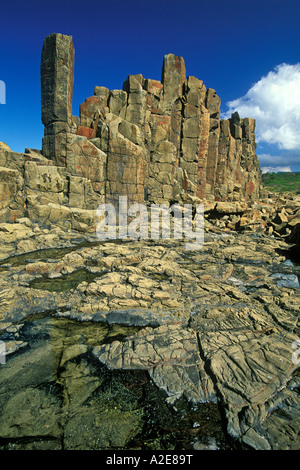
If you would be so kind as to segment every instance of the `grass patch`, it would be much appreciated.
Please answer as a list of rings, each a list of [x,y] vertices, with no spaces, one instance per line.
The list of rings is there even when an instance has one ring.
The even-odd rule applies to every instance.
[[[262,181],[265,188],[272,192],[291,192],[296,194],[300,194],[300,172],[284,172],[280,173],[264,173],[262,176]]]

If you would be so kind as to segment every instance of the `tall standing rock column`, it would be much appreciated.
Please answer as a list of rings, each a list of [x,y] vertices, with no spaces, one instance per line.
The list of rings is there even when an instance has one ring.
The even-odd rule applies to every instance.
[[[74,69],[74,48],[72,38],[73,37],[55,33],[46,37],[43,44],[41,59],[41,88],[42,122],[46,127],[53,122],[64,122],[71,126],[72,116],[72,101],[73,91]]]
[[[205,197],[206,171],[206,164],[210,114],[204,107],[206,93],[206,89],[202,81],[193,76],[189,76],[186,81],[185,88],[185,99],[183,113],[184,118],[183,120],[181,134],[182,134],[181,143],[180,166],[185,172],[185,189],[191,194],[195,196]]]
[[[72,120],[72,105],[74,70],[74,48],[72,38],[73,37],[55,33],[46,37],[43,44],[41,59],[41,107],[42,121],[45,126],[43,144],[43,153],[46,157],[51,158],[58,163],[63,163],[63,161],[58,161],[65,158],[66,146],[61,134],[65,134],[70,131]]]
[[[164,102],[165,101],[172,105],[177,99],[182,97],[183,91],[183,85],[185,81],[186,77],[186,70],[184,60],[182,57],[175,56],[174,54],[168,54],[164,56],[162,73],[163,93]]]
[[[186,71],[184,59],[182,57],[172,54],[168,54],[164,56],[162,72],[163,96],[163,109],[165,114],[170,116],[170,141],[175,145],[178,155],[180,148],[181,127],[182,121],[182,100],[184,84],[186,79]]]
[[[207,193],[210,193],[213,197],[214,191],[216,178],[216,174],[218,158],[218,144],[220,132],[220,104],[221,102],[215,90],[208,88],[206,96],[206,107],[210,114],[210,128],[208,146],[207,166],[206,175],[206,187]]]

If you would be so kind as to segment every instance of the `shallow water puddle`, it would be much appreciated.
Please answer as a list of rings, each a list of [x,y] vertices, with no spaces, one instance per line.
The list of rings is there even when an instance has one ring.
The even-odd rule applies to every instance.
[[[37,261],[56,260],[60,259],[67,254],[78,250],[82,248],[91,248],[96,246],[100,246],[106,243],[106,240],[95,239],[90,241],[88,240],[74,240],[74,243],[68,246],[64,247],[47,248],[39,249],[32,251],[24,253],[18,254],[13,255],[0,261],[0,270],[8,269],[6,267],[17,266],[21,266],[33,261]],[[127,240],[117,240],[109,240],[109,244],[110,243],[118,244],[127,242]]]
[[[10,257],[0,261],[0,266],[3,271],[7,267],[14,266],[21,266],[30,262],[39,260],[40,261],[44,261],[50,259],[54,259],[56,260],[62,258],[64,255],[83,247],[88,246],[92,246],[91,243],[84,241],[71,246],[56,248],[50,248],[40,249],[33,251],[25,253],[19,254],[14,255]]]
[[[103,449],[189,449],[212,445],[218,448],[229,448],[223,429],[222,419],[217,406],[213,404],[192,405],[181,399],[176,403],[176,409],[166,403],[165,394],[156,387],[150,379],[146,371],[109,370],[97,361],[91,350],[97,345],[121,339],[138,331],[138,327],[126,327],[122,325],[90,322],[79,322],[70,319],[41,314],[32,316],[22,321],[18,329],[18,338],[28,344],[26,348],[8,358],[6,364],[1,365],[0,386],[0,449],[80,449],[84,450]],[[9,333],[5,332],[0,337],[9,340]]]
[[[29,285],[30,288],[45,290],[55,292],[66,292],[77,287],[80,283],[85,282],[89,283],[97,278],[101,277],[101,273],[94,273],[89,271],[85,269],[80,269],[68,274],[62,275],[56,278],[40,277],[33,280]]]

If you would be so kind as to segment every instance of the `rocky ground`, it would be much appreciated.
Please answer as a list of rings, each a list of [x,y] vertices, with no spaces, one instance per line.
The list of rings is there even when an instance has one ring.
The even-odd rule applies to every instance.
[[[205,208],[205,243],[201,250],[186,250],[185,240],[115,240],[99,241],[93,233],[81,233],[54,226],[44,229],[24,218],[13,224],[0,224],[0,339],[5,343],[6,363],[1,365],[0,392],[1,409],[0,448],[24,448],[161,448],[212,448],[299,449],[299,332],[300,291],[299,286],[299,196],[284,198],[270,199],[246,208],[237,203],[214,203]],[[184,428],[189,437],[183,441],[174,430],[183,417],[182,402],[191,408],[183,413],[192,420]],[[149,421],[154,419],[161,432],[156,435],[147,432]],[[214,426],[205,428],[204,415]],[[155,409],[155,416],[148,411],[160,403],[160,410]]]

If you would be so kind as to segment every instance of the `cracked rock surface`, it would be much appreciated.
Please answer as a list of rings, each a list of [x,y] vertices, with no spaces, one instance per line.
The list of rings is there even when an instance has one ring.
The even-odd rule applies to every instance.
[[[299,449],[299,369],[297,347],[299,339],[299,266],[289,260],[289,246],[284,240],[262,233],[218,233],[207,230],[202,250],[186,250],[185,243],[177,240],[99,241],[95,237],[54,227],[50,230],[37,227],[28,222],[14,231],[0,231],[2,260],[0,268],[0,340],[5,343],[7,364],[1,364],[2,444],[16,442],[26,436],[33,448],[41,438],[40,447],[63,446],[75,448],[127,446],[144,428],[144,414],[133,402],[130,409],[125,405],[127,394],[121,408],[105,407],[102,380],[97,369],[126,374],[145,374],[154,386],[165,394],[165,405],[175,410],[182,400],[208,410],[216,405],[220,411],[227,436],[233,444],[255,449]],[[46,340],[47,347],[40,350],[20,386],[12,367],[28,355],[38,336],[25,334],[33,315],[46,315],[55,320],[55,331],[68,320],[85,328],[111,328],[117,325],[134,329],[106,341],[100,333],[87,343],[82,332],[63,339],[40,330],[41,338]],[[104,430],[104,422],[107,418],[122,423],[123,437],[118,438],[113,428]],[[36,364],[45,353],[52,355],[54,368],[52,372]],[[97,407],[102,418],[95,421],[85,405]],[[82,433],[78,433],[78,403],[82,408]],[[89,439],[92,430],[98,437],[92,445]],[[202,448],[203,442],[197,438],[193,448]],[[56,383],[55,387],[45,388],[41,383]],[[23,404],[21,414],[17,412],[16,403]],[[41,407],[29,406],[30,398]],[[48,419],[43,414],[47,408],[52,417]],[[84,395],[80,395],[80,384],[84,384]],[[95,390],[102,394],[94,398]]]
[[[168,393],[168,403],[173,403],[182,395],[191,401],[199,402],[216,401],[212,382],[204,370],[204,363],[201,359],[198,346],[198,341],[196,332],[179,324],[166,324],[155,329],[151,328],[142,329],[135,335],[122,342],[115,342],[95,348],[93,352],[99,360],[111,368],[138,369],[145,369],[149,371],[150,376],[158,386]]]

